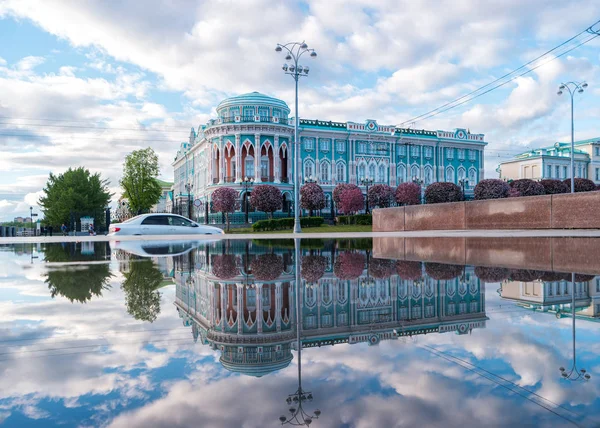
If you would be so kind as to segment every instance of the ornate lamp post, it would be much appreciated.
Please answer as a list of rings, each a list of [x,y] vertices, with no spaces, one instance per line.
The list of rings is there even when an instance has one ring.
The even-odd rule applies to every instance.
[[[248,198],[248,188],[253,185],[254,179],[255,178],[249,177],[245,177],[240,184],[243,186],[244,190],[244,195],[245,199],[244,203],[245,219],[245,223],[249,223],[249,219]]]
[[[191,193],[192,188],[193,190],[193,184],[189,183],[186,183],[185,186],[186,192],[187,190],[188,206],[188,217],[191,221],[192,216]]]
[[[299,213],[299,195],[300,173],[301,166],[300,143],[298,139],[298,128],[299,124],[298,105],[298,83],[299,77],[308,75],[309,67],[297,64],[299,60],[305,53],[309,53],[310,57],[315,58],[318,54],[312,49],[308,49],[308,45],[304,42],[291,42],[283,45],[277,44],[275,51],[280,53],[284,50],[287,52],[286,61],[291,61],[291,64],[285,63],[282,68],[285,74],[291,75],[295,82],[295,112],[294,135],[294,155],[295,165],[293,170],[294,174],[294,206],[295,210],[294,233],[301,233]]]
[[[305,426],[310,426],[313,420],[319,418],[321,412],[318,408],[311,414],[304,410],[304,403],[313,401],[313,394],[309,391],[303,390],[301,379],[301,354],[302,350],[301,333],[301,319],[300,296],[301,277],[300,272],[300,239],[294,238],[295,248],[295,281],[296,317],[297,339],[298,373],[298,389],[292,394],[287,395],[286,402],[289,407],[290,416],[281,415],[279,419],[282,425]]]
[[[584,82],[579,83],[570,81],[566,83],[561,83],[561,84],[557,93],[558,95],[562,95],[564,90],[567,90],[570,96],[571,102],[571,154],[570,158],[571,174],[571,193],[575,193],[574,180],[575,176],[574,155],[575,157],[574,148],[574,97],[575,93],[583,93],[585,88],[587,88],[588,84]]]
[[[424,181],[418,177],[417,176],[413,176],[412,178],[412,182],[420,186],[421,198],[421,202],[422,204],[424,199],[423,190],[423,185]]]
[[[465,188],[468,184],[469,180],[467,178],[463,178],[458,181],[460,186],[461,186],[462,191],[463,195],[463,198],[466,199],[465,190]]]
[[[369,201],[368,194],[369,186],[373,184],[374,180],[371,178],[367,177],[363,177],[362,179],[361,177],[360,183],[361,185],[366,186],[366,207],[365,211],[367,215],[369,212]]]
[[[562,378],[572,381],[588,381],[591,377],[591,376],[586,369],[578,369],[576,365],[576,338],[575,319],[576,321],[575,312],[575,273],[572,273],[571,280],[571,289],[572,298],[571,302],[572,318],[572,342],[573,360],[571,368],[568,370],[563,367],[559,368]]]
[[[314,183],[318,182],[317,181],[317,179],[315,177],[311,176],[309,177],[304,179],[305,184]]]

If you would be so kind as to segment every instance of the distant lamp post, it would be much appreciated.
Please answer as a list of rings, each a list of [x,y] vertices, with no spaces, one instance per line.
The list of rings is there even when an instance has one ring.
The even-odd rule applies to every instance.
[[[574,146],[574,95],[577,93],[583,93],[585,88],[587,88],[588,84],[584,82],[579,83],[570,81],[566,83],[561,83],[561,84],[557,93],[558,95],[562,95],[565,90],[569,93],[571,101],[571,154],[570,158],[571,174],[571,193],[575,192],[574,180],[575,176],[574,155],[575,157]]]
[[[189,183],[186,183],[185,186],[186,192],[187,190],[188,204],[188,217],[191,221],[192,216],[192,212],[191,195],[191,191],[193,188],[193,184]]]
[[[360,184],[366,187],[366,208],[365,210],[366,214],[369,214],[369,201],[368,194],[369,186],[373,184],[374,180],[368,177],[364,177],[360,179]]]
[[[458,182],[461,187],[463,195],[463,198],[467,199],[466,198],[465,191],[465,187],[469,185],[468,184],[469,180],[467,178],[463,178],[458,181]]]
[[[423,190],[423,186],[424,180],[419,178],[418,176],[413,176],[412,178],[412,182],[416,184],[420,187],[420,195],[421,203],[423,203],[424,199]]]
[[[317,54],[313,49],[309,49],[307,44],[304,42],[291,42],[283,45],[278,43],[274,51],[281,53],[284,49],[287,53],[285,59],[291,62],[290,64],[286,63],[282,66],[284,73],[292,76],[295,82],[295,112],[294,135],[294,160],[295,164],[293,169],[294,177],[294,205],[295,209],[294,224],[294,233],[300,233],[301,231],[299,212],[299,199],[300,171],[301,160],[300,157],[300,143],[298,140],[298,128],[299,124],[298,105],[298,83],[299,77],[307,76],[309,72],[309,67],[298,64],[299,60],[305,53],[309,54],[311,58],[316,58]]]
[[[317,179],[315,177],[311,176],[307,178],[305,178],[304,182],[306,183],[304,184],[316,183],[317,181]]]
[[[245,223],[247,224],[249,221],[249,217],[248,196],[248,188],[253,185],[254,179],[251,177],[245,177],[240,184],[243,186],[244,190],[244,197],[243,202],[245,214]]]
[[[575,312],[575,273],[571,273],[571,291],[572,297],[571,301],[572,323],[572,346],[573,360],[571,368],[568,370],[563,367],[559,368],[562,378],[572,381],[588,381],[591,377],[591,376],[586,369],[578,369],[576,365],[576,338],[575,319],[576,321]]]

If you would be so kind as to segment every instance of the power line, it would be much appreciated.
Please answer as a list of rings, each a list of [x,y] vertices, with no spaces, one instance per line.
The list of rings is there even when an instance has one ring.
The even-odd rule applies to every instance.
[[[45,122],[52,122],[56,123],[57,122],[76,123],[88,124],[105,124],[106,120],[99,121],[95,122],[86,121],[82,120],[60,119],[44,118],[22,117],[4,116],[0,116],[0,120],[25,120]],[[177,126],[172,126],[164,125],[164,128],[183,129]]]
[[[399,126],[401,126],[407,123],[416,122],[435,115],[434,113],[468,97],[511,75],[533,63],[547,55],[569,43],[584,33],[589,32],[592,27],[600,22],[598,21],[571,38],[549,50],[542,54],[519,67],[487,84],[474,90],[435,109],[429,111],[406,121],[402,122]],[[553,60],[588,42],[600,34],[592,33],[592,37],[570,49],[553,58]],[[519,77],[532,71],[539,67],[539,66],[527,71],[527,72],[515,77]],[[515,79],[514,78],[507,81],[507,83]],[[447,111],[448,109],[439,112]],[[499,87],[497,86],[491,89]],[[456,105],[461,105],[461,103]]]
[[[149,132],[164,133],[175,133],[188,134],[189,136],[189,131],[161,130],[150,129],[144,128],[117,128],[105,127],[91,126],[69,125],[36,124],[3,122],[0,122],[0,125],[11,125],[15,127],[22,126],[32,127],[55,128],[67,128],[88,129],[97,130],[120,131]]]

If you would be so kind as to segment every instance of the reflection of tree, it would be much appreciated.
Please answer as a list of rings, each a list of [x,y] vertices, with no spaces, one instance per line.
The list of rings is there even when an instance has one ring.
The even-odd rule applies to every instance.
[[[52,297],[53,298],[59,295],[68,299],[72,302],[76,301],[84,304],[95,296],[102,296],[102,291],[110,288],[109,280],[112,276],[108,264],[95,264],[84,266],[63,266],[50,268],[46,276],[45,282],[48,286]]]
[[[381,259],[375,258],[370,261],[369,266],[369,275],[375,278],[380,279],[385,279],[389,277],[394,274],[395,269],[395,265],[394,261],[385,259]]]
[[[334,266],[334,275],[338,278],[344,280],[352,280],[358,278],[363,272],[365,265],[365,255],[361,253],[349,252],[341,252],[337,257]]]
[[[494,283],[495,282],[501,282],[508,278],[510,273],[509,269],[505,268],[497,267],[489,267],[477,266],[474,270],[475,275],[482,281],[487,283],[488,282]]]
[[[229,254],[225,254],[221,255],[217,255],[213,256],[212,261],[212,272],[217,278],[226,280],[234,277],[239,274],[239,270],[237,266],[236,259],[235,255]]]
[[[251,263],[251,268],[255,279],[263,281],[271,281],[276,279],[283,273],[283,258],[275,254],[263,254],[256,257]]]
[[[110,259],[110,248],[108,242],[71,242],[67,243],[59,243],[47,244],[43,247],[44,261],[54,263],[82,261],[98,261]]]
[[[308,282],[317,282],[324,274],[327,267],[328,261],[326,257],[318,255],[308,255],[302,257],[301,274],[303,279],[304,279]]]
[[[127,312],[138,320],[154,322],[160,312],[160,294],[157,289],[161,286],[163,279],[162,273],[158,269],[151,260],[137,260],[131,262],[129,272],[123,273],[125,279],[121,286],[125,294]]]
[[[531,282],[541,278],[544,272],[534,270],[522,269],[511,269],[509,279],[513,281],[526,282]]]
[[[433,279],[438,280],[448,280],[453,279],[463,274],[464,266],[451,264],[434,263],[427,262],[425,265],[425,270],[427,274]]]
[[[417,280],[421,278],[423,274],[422,271],[422,263],[418,261],[406,261],[400,260],[396,262],[396,271],[400,278],[407,280]]]

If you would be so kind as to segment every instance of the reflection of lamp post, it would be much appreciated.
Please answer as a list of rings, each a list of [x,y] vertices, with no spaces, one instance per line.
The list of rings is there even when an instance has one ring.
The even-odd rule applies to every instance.
[[[249,219],[248,198],[248,189],[253,183],[254,179],[248,176],[244,178],[240,184],[243,186],[244,190],[244,198],[245,198],[243,203],[244,205],[245,217],[245,223],[248,223]]]
[[[423,193],[423,185],[424,181],[417,176],[413,176],[412,178],[412,182],[420,186],[420,195],[421,203],[423,203],[423,198],[424,200]]]
[[[298,105],[298,83],[299,77],[308,75],[309,67],[303,67],[297,63],[303,54],[309,53],[310,57],[315,58],[318,54],[312,49],[308,49],[306,42],[291,42],[284,45],[277,44],[275,51],[278,52],[287,51],[286,61],[292,61],[291,65],[284,64],[282,68],[285,73],[291,75],[295,82],[295,112],[294,135],[294,158],[295,164],[293,169],[294,175],[294,206],[295,210],[294,233],[301,233],[299,213],[299,196],[300,174],[301,157],[300,152],[300,143],[298,140],[298,128],[299,124]]]
[[[574,155],[575,157],[574,148],[574,97],[575,93],[583,93],[588,84],[584,82],[579,83],[573,82],[568,82],[560,84],[557,94],[561,95],[565,89],[569,92],[571,101],[571,154],[570,158],[571,174],[571,193],[575,193],[574,180],[575,176]]]
[[[191,221],[192,216],[191,201],[191,191],[193,188],[193,184],[189,183],[186,183],[185,186],[186,192],[187,190],[188,202],[188,217]]]
[[[368,214],[369,212],[369,201],[368,194],[369,186],[373,184],[374,182],[373,178],[367,177],[363,177],[360,181],[361,185],[366,186],[366,208],[365,213]]]
[[[319,418],[321,412],[318,408],[311,414],[307,413],[303,407],[304,403],[313,401],[313,396],[311,392],[302,389],[301,376],[301,353],[302,349],[301,334],[301,319],[300,296],[301,275],[300,274],[300,239],[296,238],[294,241],[295,245],[295,260],[296,314],[297,340],[298,366],[298,389],[292,394],[288,395],[286,402],[289,407],[290,417],[283,415],[279,417],[282,425],[288,424],[296,426],[309,426],[313,420]]]
[[[575,273],[571,273],[571,288],[572,298],[571,302],[572,318],[572,341],[573,361],[572,366],[569,371],[562,367],[559,368],[562,377],[571,381],[588,381],[591,377],[591,376],[586,369],[577,369],[576,364],[576,348],[575,309]]]

